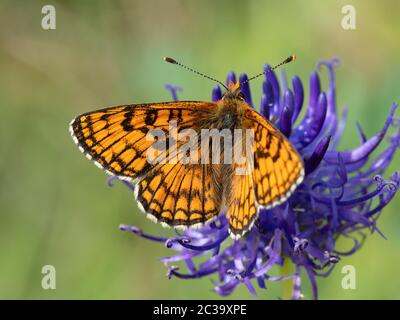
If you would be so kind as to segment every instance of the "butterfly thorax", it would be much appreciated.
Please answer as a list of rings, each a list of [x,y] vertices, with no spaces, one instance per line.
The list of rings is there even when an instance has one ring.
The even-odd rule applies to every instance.
[[[244,96],[240,89],[240,85],[238,82],[234,85],[231,81],[228,86],[228,89],[222,98],[222,99],[217,102],[218,107],[215,114],[215,122],[211,126],[221,130],[224,129],[228,129],[243,128],[243,117],[245,113],[245,109],[249,107],[245,101]]]

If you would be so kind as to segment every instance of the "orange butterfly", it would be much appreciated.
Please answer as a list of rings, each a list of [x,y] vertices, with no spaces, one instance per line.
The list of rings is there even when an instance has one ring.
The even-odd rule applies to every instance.
[[[260,208],[271,208],[285,201],[302,181],[304,176],[304,167],[300,156],[285,136],[268,121],[247,104],[240,89],[240,83],[229,83],[227,88],[219,81],[201,74],[223,85],[227,90],[221,100],[213,102],[184,101],[116,106],[82,114],[74,119],[70,125],[71,135],[81,151],[98,166],[110,174],[135,182],[135,196],[139,207],[152,220],[160,222],[164,226],[183,228],[202,225],[210,221],[223,210],[229,219],[229,230],[232,237],[238,239],[251,229]],[[212,154],[206,154],[205,161],[198,162],[164,161],[175,157],[181,159],[188,152],[181,149],[187,141],[177,141],[169,136],[161,139],[149,139],[149,133],[157,130],[167,134],[171,122],[175,122],[178,134],[190,128],[198,139],[204,129],[252,131],[253,135],[250,143],[252,152],[251,157],[248,156],[244,138],[238,143],[244,146],[242,163],[230,162],[223,156],[218,163],[211,160]],[[195,145],[195,158],[199,158],[210,144]],[[177,148],[154,150],[154,142],[171,146],[174,142]],[[158,161],[154,163],[148,159],[148,153],[152,148]],[[166,61],[194,71],[170,58],[165,58]],[[291,56],[274,68],[293,60],[295,56]],[[237,174],[237,169],[244,169],[245,174]],[[221,141],[220,153],[225,155]]]

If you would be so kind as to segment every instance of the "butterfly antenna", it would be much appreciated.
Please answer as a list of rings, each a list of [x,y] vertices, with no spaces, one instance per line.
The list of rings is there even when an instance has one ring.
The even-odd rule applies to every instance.
[[[244,83],[246,83],[267,73],[268,72],[272,72],[270,71],[274,70],[283,65],[291,62],[295,60],[296,60],[296,55],[292,55],[290,56],[278,64],[271,68],[261,73],[254,76],[243,82]]]
[[[201,76],[208,79],[213,81],[221,85],[227,90],[229,89],[220,81],[216,79],[204,74],[197,71],[179,62],[172,58],[168,57],[164,57],[164,61],[168,62],[169,63],[177,65],[183,68]]]

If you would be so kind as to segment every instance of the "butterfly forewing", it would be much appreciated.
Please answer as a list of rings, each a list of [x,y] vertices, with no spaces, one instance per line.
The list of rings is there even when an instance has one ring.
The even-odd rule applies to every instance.
[[[179,102],[179,106],[175,103],[167,103],[117,106],[83,114],[72,121],[70,128],[73,138],[82,151],[100,167],[104,169],[109,173],[124,178],[134,179],[141,176],[150,170],[152,166],[147,159],[147,151],[152,147],[154,140],[147,137],[148,132],[155,129],[164,131],[167,138],[170,122],[177,123],[177,130],[195,127],[195,122],[216,106],[212,103],[200,102]],[[164,154],[166,158],[169,148],[165,148]]]

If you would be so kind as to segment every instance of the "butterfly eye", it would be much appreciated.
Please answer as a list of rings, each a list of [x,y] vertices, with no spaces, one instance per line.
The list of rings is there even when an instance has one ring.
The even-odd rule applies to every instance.
[[[237,96],[240,100],[245,100],[244,94],[241,92],[239,92]]]

